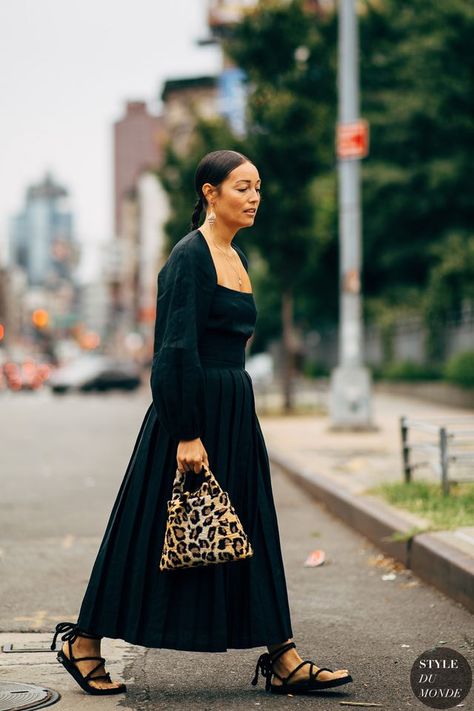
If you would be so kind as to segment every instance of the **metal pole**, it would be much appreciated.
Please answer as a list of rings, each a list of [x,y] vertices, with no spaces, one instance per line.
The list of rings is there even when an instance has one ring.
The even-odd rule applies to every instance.
[[[363,337],[360,285],[361,255],[360,165],[359,159],[347,159],[339,158],[338,167],[339,197],[340,277],[339,366],[333,371],[331,379],[330,407],[332,428],[373,429],[371,421],[371,391],[370,372],[363,365],[362,341]],[[339,42],[338,53],[339,123],[355,122],[359,117],[358,29],[354,0],[339,0]]]
[[[400,419],[401,436],[402,448],[402,456],[403,470],[405,483],[409,483],[411,480],[411,472],[409,452],[408,435],[408,430],[407,419],[405,416],[401,416]]]
[[[441,473],[442,479],[442,487],[443,495],[445,496],[449,495],[448,465],[448,443],[447,432],[445,427],[440,427],[439,434],[440,462]]]

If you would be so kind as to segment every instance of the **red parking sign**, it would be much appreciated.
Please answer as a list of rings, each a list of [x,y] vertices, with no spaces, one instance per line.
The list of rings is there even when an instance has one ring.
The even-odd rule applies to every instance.
[[[348,123],[338,123],[336,131],[336,152],[338,157],[344,159],[358,159],[367,156],[369,145],[369,127],[368,123],[364,118],[357,121]]]

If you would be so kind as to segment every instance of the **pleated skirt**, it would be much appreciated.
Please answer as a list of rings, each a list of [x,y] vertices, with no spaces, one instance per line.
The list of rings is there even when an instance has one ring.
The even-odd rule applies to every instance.
[[[221,652],[231,648],[248,648],[280,643],[293,636],[277,519],[272,489],[269,461],[263,436],[256,413],[252,381],[245,367],[214,363],[203,367],[206,382],[205,431],[201,439],[208,454],[210,468],[223,489],[227,491],[253,547],[254,556],[243,560],[174,571],[159,571],[159,565],[166,527],[167,507],[176,470],[176,441],[170,438],[159,421],[152,402],[147,410],[120,487],[93,567],[77,621],[82,630],[109,638],[116,638],[147,647],[214,652]],[[187,474],[190,488],[195,488],[202,475]]]

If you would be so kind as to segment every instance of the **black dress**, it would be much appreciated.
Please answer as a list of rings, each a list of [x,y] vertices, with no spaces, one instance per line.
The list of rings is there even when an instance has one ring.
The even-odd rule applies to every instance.
[[[217,275],[210,249],[199,228],[185,235],[175,246],[158,276],[157,311],[153,360],[150,381],[153,400],[146,413],[101,543],[77,621],[82,630],[148,647],[215,652],[277,644],[293,636],[267,452],[256,412],[251,376],[245,369],[245,344],[254,331],[257,313],[253,294],[237,291],[217,284]],[[178,441],[200,437],[207,452],[211,471],[229,495],[255,551],[249,559],[176,571],[159,571],[159,563],[164,537],[167,509],[177,464],[176,456]],[[199,485],[202,475],[187,474],[189,488]],[[233,243],[247,271],[246,255]]]

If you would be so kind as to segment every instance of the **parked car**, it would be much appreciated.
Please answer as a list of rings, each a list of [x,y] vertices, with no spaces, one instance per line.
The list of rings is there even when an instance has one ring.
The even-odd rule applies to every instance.
[[[274,376],[274,368],[273,357],[268,353],[265,352],[247,357],[245,368],[250,375],[253,383],[256,388],[263,388],[268,387],[272,384]]]
[[[117,389],[130,391],[135,389],[141,385],[140,369],[134,363],[119,361],[100,354],[87,354],[59,368],[53,373],[48,381],[53,393],[62,394],[71,391],[87,392],[96,391],[104,391]]]
[[[13,391],[30,391],[40,389],[49,378],[54,365],[43,358],[37,355],[16,360],[12,359],[7,359],[0,367],[0,387],[7,388]]]

